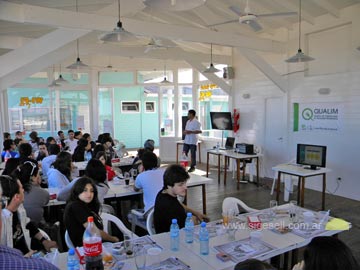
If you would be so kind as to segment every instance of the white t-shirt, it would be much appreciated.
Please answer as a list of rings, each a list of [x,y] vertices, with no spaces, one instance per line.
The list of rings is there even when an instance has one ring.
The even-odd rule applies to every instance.
[[[77,139],[73,139],[73,140],[68,139],[64,141],[65,145],[70,147],[69,148],[69,149],[72,155],[74,152],[74,151],[78,144],[78,140]]]
[[[145,207],[144,208],[145,212],[149,209],[154,206],[155,200],[158,193],[162,188],[163,186],[163,178],[164,172],[165,170],[161,168],[156,168],[158,169],[148,170],[143,172],[138,175],[135,182],[135,187],[143,190],[143,198]]]
[[[188,120],[186,123],[185,131],[186,130],[193,131],[201,130],[201,125],[199,121],[195,118],[192,120]],[[198,141],[198,134],[186,134],[184,141],[185,144],[188,144],[197,145]]]

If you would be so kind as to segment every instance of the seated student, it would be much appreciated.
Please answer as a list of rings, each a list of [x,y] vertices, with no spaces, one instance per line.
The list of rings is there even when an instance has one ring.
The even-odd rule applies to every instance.
[[[3,192],[3,196],[8,197],[7,205],[2,212],[2,224],[1,243],[10,247],[13,247],[20,250],[24,255],[30,252],[26,239],[29,231],[31,239],[36,241],[48,251],[52,248],[57,246],[56,242],[48,240],[43,236],[34,223],[28,222],[28,218],[26,216],[26,212],[22,205],[24,198],[24,190],[19,179],[16,180],[8,176],[0,176],[1,185]]]
[[[43,159],[49,155],[47,147],[45,143],[43,142],[39,142],[38,145],[38,149],[36,159],[38,161],[42,161]]]
[[[179,165],[170,165],[166,170],[164,174],[163,181],[163,186],[162,190],[158,193],[155,201],[154,214],[154,225],[156,233],[169,232],[172,219],[177,219],[179,227],[183,228],[185,224],[186,214],[187,212],[191,212],[193,215],[195,220],[193,221],[197,222],[196,218],[200,220],[208,221],[207,216],[187,207],[187,206],[179,202],[177,198],[178,195],[185,196],[187,188],[186,182],[190,177],[189,175],[183,167]]]
[[[24,257],[22,253],[18,250],[7,246],[2,244],[0,244],[0,263],[1,269],[5,269],[28,270],[60,270],[56,266],[42,259],[38,258],[32,258]],[[2,243],[2,231],[7,229],[4,227],[0,226],[0,242]],[[2,221],[2,209],[5,205],[0,205],[0,225]],[[3,195],[2,192],[1,183],[0,186],[0,199]]]
[[[293,267],[293,270],[359,270],[360,266],[354,257],[349,247],[345,245],[342,241],[337,238],[329,236],[320,236],[312,239],[305,249],[304,254],[304,260]]]
[[[75,149],[77,146],[78,140],[74,137],[75,135],[73,130],[68,130],[68,139],[64,140],[65,146],[66,148],[67,146],[71,154],[72,153],[73,153]]]
[[[13,171],[20,165],[20,159],[18,158],[11,158],[6,162],[5,167],[2,173],[2,175],[6,175],[10,176]]]
[[[95,149],[93,148],[97,145],[96,144],[93,140],[92,142],[92,138],[90,134],[88,133],[84,133],[82,137],[82,138],[86,139],[90,142],[91,146],[91,149]]]
[[[117,157],[117,156],[112,146],[113,145],[113,141],[111,137],[110,138],[110,134],[109,136],[103,136],[102,143],[103,147],[104,146],[106,157],[107,155],[107,159],[106,163],[108,166],[112,166],[111,163],[111,161],[112,159]]]
[[[26,161],[31,161],[36,163],[37,165],[37,161],[34,158],[32,150],[32,146],[28,143],[21,143],[18,148],[19,154],[20,164],[22,164]]]
[[[106,162],[107,157],[105,153],[106,152],[101,151],[96,153],[95,159],[99,160],[105,167],[107,174],[107,180],[110,181],[117,175],[119,175],[121,174],[121,170],[119,169],[115,169],[112,167],[107,165]]]
[[[240,262],[235,265],[234,270],[276,270],[276,268],[269,264],[265,262],[257,260],[258,259],[247,259],[247,260]]]
[[[48,184],[49,188],[56,188],[60,189],[70,183],[72,167],[71,154],[67,152],[61,152],[57,155],[56,159],[48,171],[47,175],[48,179]]]
[[[98,193],[98,198],[101,204],[102,203],[103,203],[105,197],[109,189],[109,187],[106,180],[106,170],[104,166],[101,161],[95,159],[91,159],[88,163],[85,169],[85,176],[86,176],[92,179],[97,187]],[[75,183],[81,178],[77,178],[73,180],[58,193],[57,199],[60,201],[66,201],[69,199],[72,187],[76,184]]]
[[[7,151],[9,151],[10,154],[12,158],[20,157],[19,156],[19,154],[15,151],[16,147],[16,146],[13,140],[12,139],[8,139],[3,142],[3,151],[1,153],[1,161],[4,162],[4,159]]]
[[[3,139],[4,141],[10,139],[11,139],[11,134],[8,132],[4,132],[3,135]]]
[[[26,161],[26,162],[18,167],[12,174],[13,178],[20,180],[25,191],[25,197],[23,205],[26,211],[27,215],[34,224],[38,226],[40,222],[41,223],[45,223],[44,216],[44,208],[49,201],[50,197],[48,191],[40,187],[41,181],[40,173],[38,165],[30,161]]]
[[[145,152],[142,158],[142,163],[145,171],[138,175],[135,181],[134,190],[136,191],[143,190],[144,210],[146,212],[152,207],[154,206],[155,200],[158,193],[162,188],[163,184],[163,178],[165,170],[157,167],[157,157],[154,153],[150,152]]]
[[[42,165],[41,163],[43,178],[45,178],[47,181],[47,174],[49,169],[51,165],[56,159],[57,154],[60,153],[60,146],[56,144],[50,144],[48,148],[49,155],[42,160]]]
[[[38,133],[36,131],[32,131],[29,135],[30,139],[29,143],[32,147],[32,151],[33,153],[37,151],[38,151],[38,143],[40,142],[40,138],[38,137]]]
[[[142,159],[144,152],[145,154],[145,150],[144,148],[140,148],[137,150],[137,154],[133,161],[132,166],[133,169],[136,169],[138,174],[139,174],[144,171],[143,165],[142,163]],[[157,167],[159,167],[158,165]]]
[[[151,139],[147,139],[144,143],[144,147],[145,151],[148,151],[153,152],[155,148],[155,141]],[[161,163],[161,161],[160,157],[157,157],[158,159],[157,167],[160,167]]]
[[[90,160],[92,157],[91,145],[89,141],[86,139],[83,138],[79,139],[77,147],[76,147],[72,156],[72,161],[77,162],[85,161],[86,160]]]
[[[119,240],[117,237],[109,235],[109,234],[103,231],[103,227],[102,220],[99,214],[100,208],[100,203],[98,199],[97,189],[95,183],[90,178],[86,177],[82,177],[77,180],[75,184],[71,190],[70,196],[67,202],[64,214],[64,223],[67,231],[74,246],[82,246],[82,240],[83,234],[87,225],[87,219],[90,215],[94,217],[94,221],[97,227],[100,231],[101,236],[103,241],[118,242]]]
[[[57,132],[58,136],[57,138],[56,136],[56,143],[62,148],[64,148],[66,146],[64,140],[65,142],[65,136],[63,131],[61,130]]]

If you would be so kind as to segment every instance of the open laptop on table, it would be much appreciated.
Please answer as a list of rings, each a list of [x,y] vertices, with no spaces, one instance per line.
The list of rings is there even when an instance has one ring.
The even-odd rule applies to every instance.
[[[230,150],[234,148],[235,141],[235,137],[228,137],[226,138],[225,147],[220,147],[220,150]]]

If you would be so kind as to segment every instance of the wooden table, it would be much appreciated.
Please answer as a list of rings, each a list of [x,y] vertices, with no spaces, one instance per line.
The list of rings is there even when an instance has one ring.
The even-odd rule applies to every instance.
[[[220,184],[220,179],[221,161],[221,156],[223,156],[225,152],[224,150],[210,149],[211,150],[207,150],[207,160],[206,173],[206,177],[208,177],[209,169],[209,158],[210,154],[217,156],[218,162],[217,169],[218,167],[218,184]],[[225,182],[224,183],[225,185]]]
[[[276,200],[279,201],[280,191],[281,174],[287,174],[299,177],[298,178],[298,194],[297,201],[300,206],[304,207],[305,179],[309,177],[318,176],[322,176],[322,205],[321,209],[325,211],[325,202],[326,180],[326,174],[332,170],[327,168],[322,168],[315,170],[307,169],[299,165],[293,164],[281,164],[271,168],[278,173],[277,181],[276,196]]]
[[[184,140],[179,140],[181,141],[176,141],[176,163],[178,163],[179,155],[179,145],[183,145],[184,144]],[[198,141],[197,148],[198,148],[197,150],[199,158],[199,162],[198,162],[200,165],[201,161],[201,141]]]

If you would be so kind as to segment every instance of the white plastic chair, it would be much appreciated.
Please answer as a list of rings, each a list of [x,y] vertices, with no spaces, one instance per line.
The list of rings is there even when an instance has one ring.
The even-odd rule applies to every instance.
[[[282,174],[281,181],[285,182],[284,183],[284,201],[288,202],[289,200],[290,193],[293,193],[293,189],[294,181],[296,181],[299,179],[295,176],[293,176],[286,174]],[[270,195],[273,195],[274,191],[278,176],[278,172],[275,172],[274,175],[272,186],[271,190]],[[292,164],[296,162],[295,158],[294,160],[293,158],[292,160],[288,162],[288,164]]]
[[[132,225],[131,227],[131,231],[134,232],[135,232],[135,227],[138,226],[144,229],[145,230],[147,230],[146,224],[146,220],[148,215],[153,208],[154,207],[151,207],[145,212],[144,213],[144,209],[133,209],[131,210],[131,214],[128,218]]]
[[[65,232],[65,240],[66,244],[69,249],[72,248],[74,248],[74,246],[71,240],[67,230]]]
[[[131,237],[137,238],[138,236],[132,233],[123,223],[120,219],[113,215],[106,213],[101,213],[101,217],[103,221],[104,231],[108,233],[109,231],[109,222],[113,222],[119,228],[122,233],[130,236]]]
[[[222,205],[222,209],[223,213],[225,213],[229,210],[231,209],[235,209],[235,214],[239,214],[239,206],[247,212],[254,212],[259,210],[252,208],[247,205],[242,201],[241,200],[234,197],[228,197],[224,199]]]
[[[154,226],[154,208],[152,208],[148,214],[147,216],[146,223],[147,230],[149,234],[149,235],[153,235],[156,234]]]

